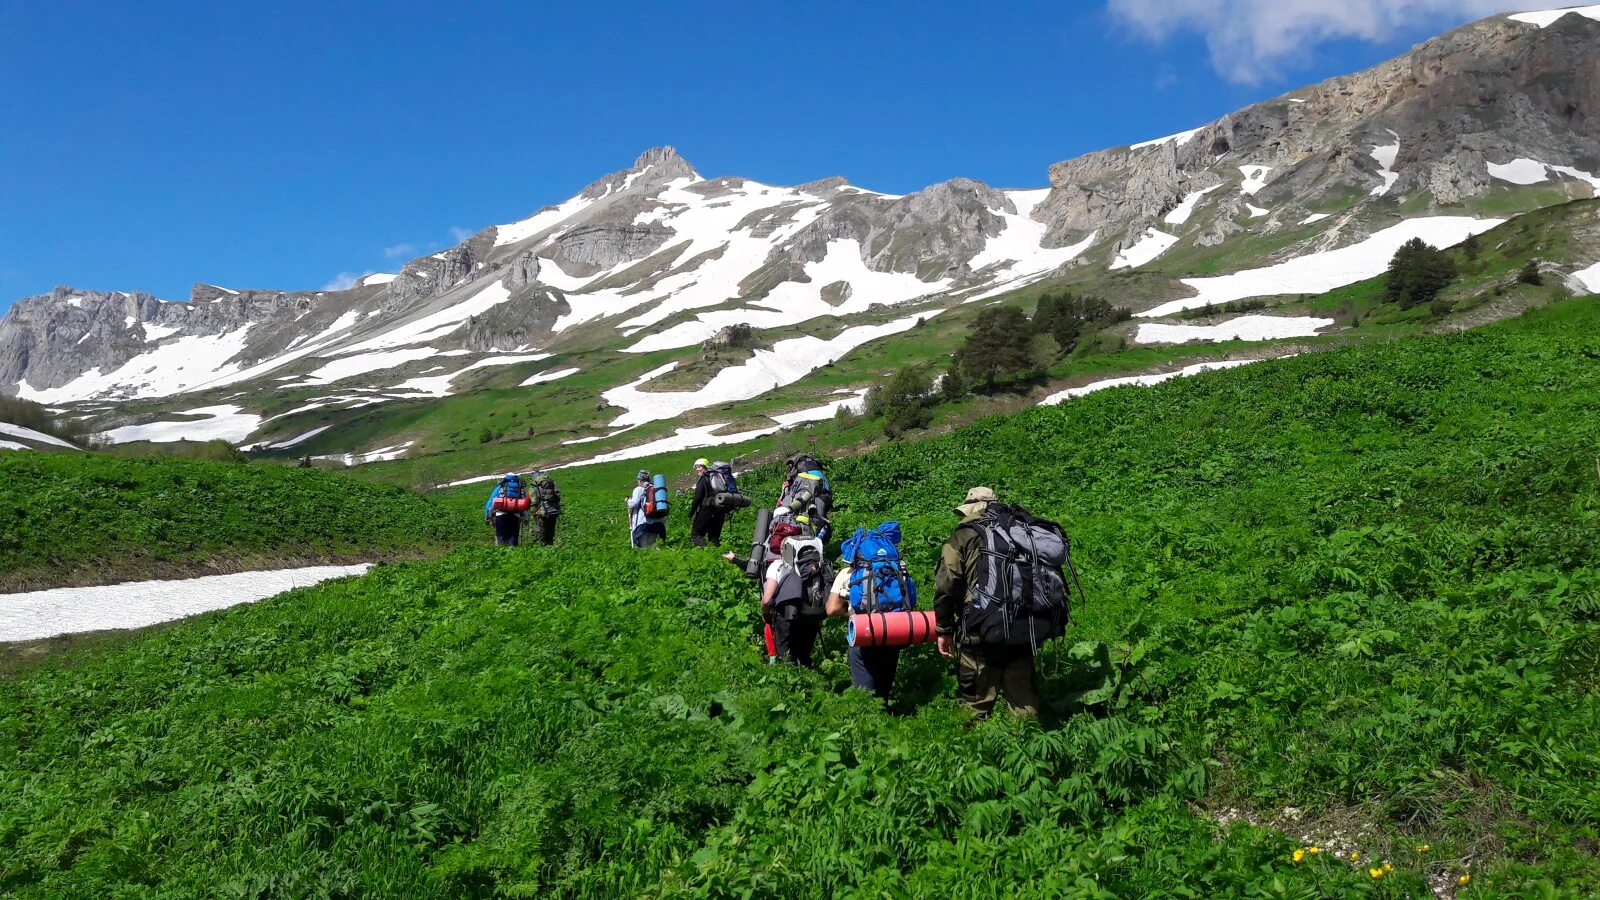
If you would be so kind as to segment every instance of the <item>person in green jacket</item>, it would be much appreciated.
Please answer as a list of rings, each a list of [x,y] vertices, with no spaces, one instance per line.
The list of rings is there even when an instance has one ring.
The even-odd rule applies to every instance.
[[[997,698],[1003,695],[1015,716],[1036,717],[1039,707],[1033,647],[987,644],[977,637],[963,634],[960,624],[971,598],[983,548],[981,533],[976,529],[959,527],[943,547],[936,575],[935,611],[937,650],[944,656],[956,659],[959,702],[983,719],[990,714]],[[971,488],[964,503],[955,509],[962,525],[981,518],[990,504],[999,501],[994,491],[987,487]]]

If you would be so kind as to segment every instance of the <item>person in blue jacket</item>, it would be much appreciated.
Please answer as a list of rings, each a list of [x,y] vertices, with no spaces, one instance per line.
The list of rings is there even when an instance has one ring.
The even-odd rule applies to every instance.
[[[483,507],[485,523],[494,526],[496,545],[516,547],[520,545],[520,532],[527,515],[526,511],[503,511],[494,509],[496,499],[504,496],[516,498],[524,498],[528,496],[526,487],[516,473],[507,473],[499,481]]]

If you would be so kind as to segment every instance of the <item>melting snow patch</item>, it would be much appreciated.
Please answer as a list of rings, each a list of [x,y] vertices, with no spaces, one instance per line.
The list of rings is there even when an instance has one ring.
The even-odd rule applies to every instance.
[[[206,418],[188,421],[161,421],[138,425],[123,426],[104,433],[105,440],[115,444],[143,441],[158,443],[186,440],[203,441],[220,439],[232,443],[240,442],[259,427],[261,416],[243,412],[241,407],[234,405],[218,405],[183,411],[180,415],[198,415]]]
[[[369,286],[385,284],[389,283],[396,279],[399,275],[388,273],[375,273],[362,277],[358,283],[359,286]]]
[[[80,632],[143,627],[270,597],[300,587],[306,587],[334,578],[364,574],[371,566],[364,564],[352,566],[323,566],[272,571],[248,572],[170,581],[130,582],[106,586],[56,589],[0,595],[0,641],[24,641]]]
[[[1259,361],[1250,359],[1209,362],[1191,365],[1175,371],[1163,373],[1113,378],[1095,382],[1076,388],[1071,388],[1048,397],[1041,401],[1040,406],[1056,405],[1065,401],[1104,389],[1126,385],[1149,386],[1173,379],[1211,371],[1232,368]]]
[[[1321,213],[1315,213],[1310,215],[1299,223],[1302,225],[1307,225],[1322,221],[1331,217],[1331,214]]]
[[[1014,214],[999,212],[1006,222],[998,235],[988,238],[983,249],[968,263],[974,272],[996,263],[1011,263],[1000,270],[1003,275],[1052,271],[1074,259],[1087,249],[1087,242],[1063,248],[1043,248],[1042,243],[1048,226],[1034,219],[1032,213],[1049,194],[1050,188],[1033,190],[1004,192],[1018,211]]]
[[[404,455],[406,451],[417,442],[409,441],[403,444],[367,452],[315,456],[313,459],[337,461],[342,462],[346,467],[381,461],[391,461]]]
[[[1378,163],[1380,167],[1380,175],[1384,178],[1384,183],[1373,188],[1370,192],[1370,196],[1386,196],[1400,177],[1392,170],[1398,156],[1400,140],[1399,136],[1394,130],[1389,130],[1389,134],[1394,137],[1394,144],[1378,146],[1373,149],[1371,155]]]
[[[406,363],[439,355],[437,349],[429,347],[414,347],[412,348],[372,352],[334,360],[309,373],[305,382],[291,387],[330,383],[376,371],[394,368]]]
[[[604,400],[629,411],[612,422],[613,426],[632,425],[674,418],[690,410],[752,398],[771,390],[797,381],[816,368],[836,360],[865,343],[909,330],[920,321],[938,315],[935,309],[919,317],[910,317],[883,324],[848,328],[828,340],[807,336],[777,342],[771,350],[757,350],[748,362],[720,370],[706,386],[697,391],[671,392],[650,392],[638,390],[640,385],[675,368],[678,363],[670,363],[642,376],[636,381],[602,393]]]
[[[1147,264],[1163,254],[1178,242],[1179,238],[1161,231],[1152,227],[1133,245],[1125,248],[1110,266],[1110,269],[1134,268]]]
[[[1600,5],[1589,6],[1520,13],[1507,16],[1510,20],[1536,25],[1543,29],[1549,26],[1567,14],[1574,13],[1591,19],[1600,20]]]
[[[1487,169],[1491,177],[1518,185],[1530,185],[1548,180],[1547,166],[1543,163],[1529,158],[1517,158],[1509,163],[1503,164],[1487,163]]]
[[[1585,269],[1574,272],[1572,277],[1592,294],[1600,294],[1600,262]]]
[[[557,380],[580,372],[579,368],[574,367],[548,372],[542,372],[534,375],[522,382],[519,386],[526,387]]]
[[[1202,130],[1204,126],[1153,140],[1138,143],[1130,145],[1130,149],[1136,150],[1168,143],[1174,143],[1180,148]]]
[[[740,443],[774,433],[781,429],[777,426],[726,435],[714,434],[727,424],[720,423],[678,430],[673,435],[629,448],[625,448],[588,459],[562,465],[555,468],[570,468],[629,459],[643,458],[673,451],[714,447]]]
[[[1252,196],[1261,190],[1267,183],[1267,175],[1272,171],[1272,167],[1256,165],[1239,166],[1240,171],[1245,177],[1240,189],[1243,194]]]
[[[1600,178],[1590,173],[1566,166],[1550,165],[1550,170],[1588,183],[1598,196],[1600,196]]]
[[[1260,208],[1247,203],[1246,207],[1251,218],[1265,217],[1271,213],[1268,209]]]
[[[791,427],[796,425],[825,420],[833,418],[841,408],[848,408],[853,412],[860,412],[867,390],[847,391],[851,396],[815,407],[785,414],[775,415],[770,417],[784,427]]]
[[[55,437],[26,427],[3,422],[0,422],[0,434],[69,449],[80,449],[69,442]]]
[[[0,440],[0,450],[27,451],[32,449],[31,447],[23,444],[4,440]]]
[[[309,440],[333,427],[332,424],[316,428],[285,441],[261,445],[261,449],[287,449]]]
[[[360,352],[400,346],[439,338],[456,330],[465,324],[469,318],[481,315],[510,298],[510,293],[502,278],[490,284],[463,300],[453,303],[435,312],[401,325],[376,337],[347,348],[343,352]]]
[[[480,360],[447,375],[416,377],[396,385],[396,390],[417,392],[422,395],[437,397],[449,396],[452,392],[451,383],[458,377],[472,371],[484,368],[505,366],[519,363],[536,361],[547,358],[549,354],[534,354],[490,357]]]
[[[1164,222],[1171,225],[1182,225],[1188,221],[1200,200],[1207,194],[1223,186],[1219,184],[1187,194],[1176,208],[1169,212],[1164,218]]]
[[[1381,274],[1401,245],[1415,236],[1439,248],[1452,246],[1472,234],[1480,234],[1502,223],[1502,219],[1480,219],[1446,216],[1414,218],[1375,233],[1359,243],[1333,250],[1310,254],[1275,265],[1221,276],[1182,279],[1183,283],[1196,290],[1197,296],[1173,301],[1138,314],[1142,317],[1160,317],[1187,309],[1253,297],[1306,293],[1321,293]]]
[[[1326,318],[1258,315],[1245,315],[1214,325],[1175,325],[1152,323],[1139,325],[1135,339],[1135,343],[1148,344],[1160,343],[1179,344],[1195,341],[1267,340],[1315,335],[1320,329],[1334,324],[1335,320]]]
[[[59,388],[34,390],[25,383],[18,385],[18,397],[46,404],[108,396],[134,398],[160,397],[226,382],[226,377],[240,370],[229,362],[242,352],[253,324],[221,335],[186,336],[154,346],[108,374],[94,368]],[[147,335],[152,327],[147,323],[145,327]]]

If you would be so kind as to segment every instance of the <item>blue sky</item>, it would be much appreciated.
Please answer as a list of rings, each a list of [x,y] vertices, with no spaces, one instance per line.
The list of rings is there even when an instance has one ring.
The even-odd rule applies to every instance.
[[[195,281],[238,287],[317,289],[343,273],[396,270],[409,257],[565,198],[653,145],[672,144],[705,175],[738,175],[788,185],[839,173],[866,187],[897,194],[960,175],[1002,186],[1043,186],[1049,164],[1084,152],[1180,131],[1284,90],[1370,65],[1445,27],[1477,17],[1492,0],[1315,0],[1224,0],[1099,0],[1095,2],[531,3],[13,3],[0,7],[0,112],[0,307],[58,284],[184,298]],[[1350,25],[1345,12],[1362,6],[1379,19],[1404,6],[1410,14]],[[1344,10],[1332,27],[1316,18],[1329,7]]]

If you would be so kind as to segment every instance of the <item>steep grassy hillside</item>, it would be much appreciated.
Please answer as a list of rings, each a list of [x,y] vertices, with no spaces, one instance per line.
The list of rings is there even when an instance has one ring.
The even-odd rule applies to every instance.
[[[661,553],[628,550],[620,501],[634,464],[578,469],[561,476],[569,517],[557,548],[476,549],[197,618],[105,653],[71,652],[0,683],[0,889],[22,896],[131,894],[505,896],[1419,897],[1437,882],[1447,897],[1588,897],[1599,891],[1600,752],[1600,567],[1593,440],[1600,392],[1600,304],[1573,300],[1474,332],[1322,353],[1140,389],[1115,390],[838,463],[843,525],[901,517],[915,574],[926,579],[962,491],[983,482],[1068,524],[1090,598],[1061,657],[1045,660],[1054,716],[1041,728],[1000,718],[972,729],[949,700],[953,678],[929,647],[908,653],[892,716],[846,686],[838,626],[829,628],[830,659],[817,674],[763,666],[753,645],[753,593],[731,566],[676,539]],[[651,468],[680,471],[693,452],[651,461]],[[771,473],[756,472],[749,490],[770,493]],[[1333,857],[1355,844],[1360,863]]]
[[[269,465],[225,464],[170,458],[122,458],[108,455],[0,452],[0,590],[111,582],[133,578],[212,573],[311,560],[363,560],[436,548],[459,538],[477,522],[470,510],[446,509],[410,491],[364,483],[337,474]]]

